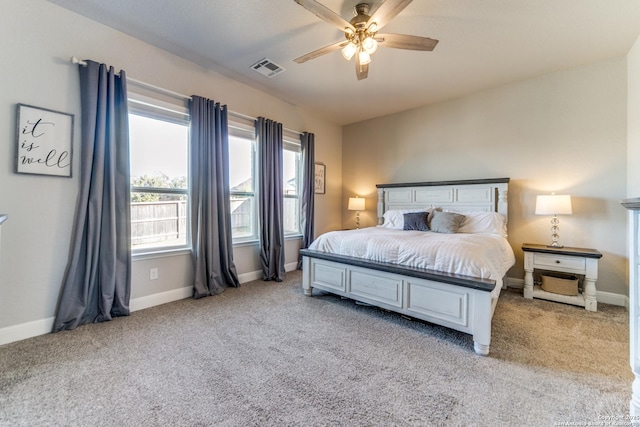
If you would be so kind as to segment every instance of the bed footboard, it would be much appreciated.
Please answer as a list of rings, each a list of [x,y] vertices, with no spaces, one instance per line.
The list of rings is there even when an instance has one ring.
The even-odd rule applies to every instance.
[[[467,333],[473,336],[475,353],[486,356],[489,352],[491,338],[491,321],[495,303],[492,299],[492,292],[496,285],[495,281],[405,267],[393,264],[375,262],[308,250],[302,250],[303,258],[303,292],[310,297],[314,288],[322,290]]]

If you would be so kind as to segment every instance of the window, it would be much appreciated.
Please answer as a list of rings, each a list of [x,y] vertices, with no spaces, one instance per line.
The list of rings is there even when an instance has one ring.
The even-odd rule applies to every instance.
[[[257,178],[257,147],[254,124],[252,120],[235,117],[229,124],[229,141],[230,197],[232,235],[234,243],[238,243],[258,240],[258,221]],[[283,216],[284,234],[290,236],[301,234],[300,218],[301,202],[301,148],[294,135],[284,135],[283,148]]]
[[[131,245],[134,252],[145,252],[158,250],[181,249],[190,247],[190,234],[188,214],[189,191],[188,166],[189,142],[189,122],[187,109],[169,108],[160,100],[151,100],[130,92],[129,107],[130,155],[131,179]]]
[[[230,190],[230,201],[232,236],[234,242],[250,241],[258,239],[256,190],[256,151],[255,132],[250,124],[229,123],[229,168]]]
[[[283,165],[283,182],[284,186],[283,191],[284,198],[283,211],[284,235],[295,235],[300,234],[301,218],[300,219],[301,205],[300,197],[301,185],[301,153],[300,144],[287,139],[284,140]]]

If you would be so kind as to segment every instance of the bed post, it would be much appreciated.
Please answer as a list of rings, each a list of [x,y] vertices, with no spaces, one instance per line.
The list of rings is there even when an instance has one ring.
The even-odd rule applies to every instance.
[[[491,338],[491,324],[494,306],[492,308],[491,294],[488,292],[484,292],[480,293],[475,293],[473,300],[473,330],[474,350],[479,355],[485,356],[489,354]]]
[[[303,275],[302,273],[303,285],[302,283],[303,293],[307,296],[312,296],[311,273],[310,258],[306,256],[302,256],[302,269]]]
[[[378,225],[382,225],[384,221],[383,215],[384,213],[384,189],[382,188],[378,188],[377,190],[378,200],[377,205],[377,209]]]
[[[505,218],[505,222],[508,222],[508,184],[497,184],[498,199],[497,202],[497,212],[501,214]]]

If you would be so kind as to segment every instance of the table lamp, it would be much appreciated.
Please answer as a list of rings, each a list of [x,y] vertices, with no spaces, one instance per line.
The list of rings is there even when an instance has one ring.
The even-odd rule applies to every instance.
[[[348,206],[348,210],[355,210],[356,212],[356,229],[359,229],[359,211],[364,210],[365,208],[365,200],[364,198],[360,198],[356,196],[357,197],[350,197],[349,200]]]
[[[559,221],[556,215],[568,215],[572,214],[571,195],[558,195],[553,194],[549,195],[538,195],[536,201],[535,215],[553,215],[551,221],[552,243],[547,247],[556,247],[560,248],[564,247],[558,243],[559,235],[558,233],[559,229],[558,225]]]

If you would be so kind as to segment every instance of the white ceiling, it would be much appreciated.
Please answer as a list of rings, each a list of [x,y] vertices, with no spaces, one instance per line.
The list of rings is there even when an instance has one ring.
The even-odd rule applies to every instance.
[[[415,0],[386,26],[383,32],[417,35],[438,39],[439,43],[433,52],[408,51],[381,47],[372,57],[368,80],[356,80],[354,60],[347,63],[337,51],[302,64],[293,63],[293,58],[343,39],[343,33],[290,0],[48,0],[57,4],[296,105],[314,110],[336,124],[347,124],[420,106],[506,83],[626,54],[640,34],[640,0]],[[354,5],[365,0],[318,0],[347,20],[351,19]],[[269,78],[255,72],[249,66],[265,57],[285,68],[285,72]],[[374,11],[383,0],[368,0]]]

